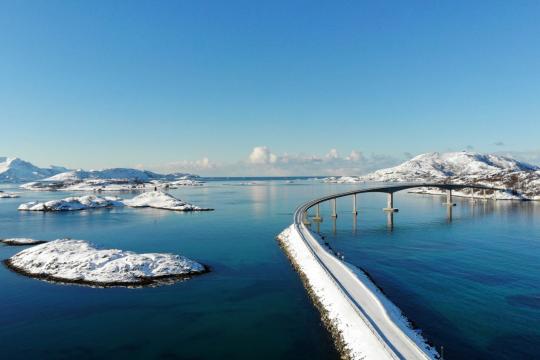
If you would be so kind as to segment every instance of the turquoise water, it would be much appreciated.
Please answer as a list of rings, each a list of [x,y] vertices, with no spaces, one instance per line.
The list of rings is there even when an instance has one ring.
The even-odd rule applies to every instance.
[[[299,279],[275,241],[275,236],[291,222],[294,208],[302,202],[325,194],[349,190],[351,186],[322,184],[305,181],[288,185],[285,181],[269,181],[253,186],[241,186],[235,181],[210,182],[204,187],[183,188],[170,192],[175,196],[198,205],[215,208],[214,212],[184,214],[152,209],[121,209],[60,213],[25,213],[15,211],[20,202],[66,197],[66,193],[23,193],[21,199],[0,199],[0,237],[27,236],[45,240],[67,237],[89,240],[98,245],[136,251],[154,251],[179,253],[211,266],[212,272],[175,285],[140,289],[111,288],[105,289],[53,284],[25,277],[0,267],[0,340],[2,358],[22,359],[85,358],[240,359],[337,359],[338,355]],[[320,230],[336,249],[344,253],[347,260],[367,270],[388,295],[428,336],[437,346],[444,345],[446,358],[527,359],[535,356],[540,349],[539,259],[540,204],[499,202],[473,205],[460,201],[449,224],[440,198],[398,193],[395,204],[402,210],[395,216],[394,231],[387,230],[385,214],[381,210],[386,201],[381,194],[361,195],[357,229],[353,235],[350,199],[338,200],[340,212],[334,233],[331,219],[326,215]],[[0,258],[5,259],[23,248],[0,246]]]

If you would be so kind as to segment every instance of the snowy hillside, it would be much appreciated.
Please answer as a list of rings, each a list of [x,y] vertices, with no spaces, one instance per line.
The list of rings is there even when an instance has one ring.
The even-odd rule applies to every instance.
[[[30,163],[18,158],[14,158],[0,157],[0,182],[7,183],[16,183],[40,180],[69,170],[65,168],[52,166],[48,168],[40,168]]]
[[[510,158],[496,155],[467,152],[459,152],[441,153],[433,152],[419,155],[395,167],[379,170],[362,177],[363,181],[420,181],[444,179],[448,177],[463,176],[482,176],[502,172],[532,171],[539,170],[539,168],[532,165],[520,162]]]
[[[540,200],[540,167],[518,161],[507,157],[490,154],[484,154],[462,151],[464,152],[428,153],[419,155],[395,167],[379,170],[364,176],[333,177],[325,179],[326,182],[341,183],[382,182],[451,182],[459,184],[480,184],[510,190],[506,193],[500,192],[489,195],[501,199],[517,199]],[[460,195],[467,196],[467,192],[465,191]],[[472,192],[468,195],[473,196]]]

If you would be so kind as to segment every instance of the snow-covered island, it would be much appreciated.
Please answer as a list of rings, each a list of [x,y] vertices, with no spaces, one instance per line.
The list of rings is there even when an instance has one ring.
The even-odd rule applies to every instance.
[[[147,192],[137,196],[132,199],[122,201],[124,204],[131,207],[149,207],[158,209],[162,209],[178,211],[211,211],[211,208],[202,208],[185,202],[176,198],[171,195],[161,191],[154,191],[150,192]]]
[[[28,238],[8,238],[4,239],[1,239],[0,242],[6,245],[15,246],[21,246],[36,245],[45,243],[47,242],[43,240],[39,240]]]
[[[5,192],[0,190],[0,199],[3,198],[18,198],[19,196],[19,195],[12,193]]]
[[[397,182],[424,182],[483,185],[503,189],[508,189],[508,191],[488,191],[487,197],[499,199],[540,200],[540,167],[522,162],[503,156],[462,151],[458,152],[440,153],[436,152],[419,155],[397,166],[379,170],[363,176],[354,176],[332,177],[324,179],[323,181],[333,183]],[[453,192],[456,196],[473,197],[481,196],[479,190],[465,190]],[[442,190],[434,189],[416,189],[410,191],[423,193],[440,194]]]
[[[74,211],[94,209],[120,207],[126,206],[138,208],[147,207],[176,211],[209,211],[214,209],[204,208],[187,203],[171,195],[161,191],[149,191],[141,194],[131,199],[124,200],[118,197],[102,197],[93,195],[89,195],[78,197],[70,197],[63,199],[44,202],[39,202],[35,201],[21,204],[17,209],[21,211]]]
[[[203,185],[198,176],[189,174],[178,173],[165,175],[143,170],[124,168],[113,168],[102,170],[76,170],[64,172],[44,179],[23,184],[21,188],[28,190],[41,191],[93,191],[97,192],[110,191],[145,191],[153,189],[174,189],[186,186],[199,186]]]
[[[133,252],[114,249],[98,249],[86,241],[82,240],[59,239],[26,249],[9,258],[5,263],[9,268],[19,273],[36,278],[50,281],[97,286],[135,286],[154,285],[188,278],[193,275],[205,273],[209,270],[202,264],[179,255],[159,253],[148,253],[138,254]]]
[[[21,211],[72,211],[92,209],[100,208],[119,207],[124,205],[120,198],[116,197],[100,197],[92,195],[86,195],[88,196],[74,197],[69,197],[64,199],[47,201],[48,202],[39,202],[35,201],[21,204],[17,209]]]

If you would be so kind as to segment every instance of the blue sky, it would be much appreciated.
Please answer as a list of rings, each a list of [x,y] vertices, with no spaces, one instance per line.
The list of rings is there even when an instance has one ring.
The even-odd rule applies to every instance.
[[[538,139],[540,132],[540,1],[325,1],[49,1],[2,1],[0,7],[0,155],[18,156],[43,166],[51,163],[77,167],[137,166],[167,170],[191,170],[206,174],[285,174],[347,172],[356,173],[398,162],[411,154],[433,151],[473,149],[481,152],[507,152],[538,161],[540,150]]]

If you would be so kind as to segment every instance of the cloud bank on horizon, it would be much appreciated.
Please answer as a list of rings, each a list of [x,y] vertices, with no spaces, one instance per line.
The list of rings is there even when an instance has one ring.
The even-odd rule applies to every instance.
[[[381,168],[396,165],[411,156],[406,154],[400,157],[372,153],[366,154],[358,150],[352,150],[348,155],[342,156],[336,148],[329,149],[325,155],[307,154],[291,154],[287,153],[276,154],[268,146],[255,146],[244,160],[228,163],[213,162],[207,157],[194,161],[180,161],[163,164],[138,164],[137,168],[145,168],[165,172],[188,172],[206,175],[243,176],[262,176],[337,175],[362,174]]]
[[[395,166],[418,155],[410,152],[404,152],[401,156],[363,152],[359,150],[353,149],[346,155],[342,155],[337,149],[332,148],[322,155],[301,153],[296,154],[285,153],[281,154],[274,153],[268,146],[254,146],[245,159],[234,162],[215,162],[207,157],[193,161],[184,160],[162,164],[138,164],[136,168],[165,172],[184,172],[210,176],[298,176],[302,175],[309,176],[334,176],[363,175],[379,169]],[[540,150],[532,151],[498,151],[493,153],[505,156],[536,165],[540,165]],[[473,146],[467,146],[464,150],[473,151]]]

